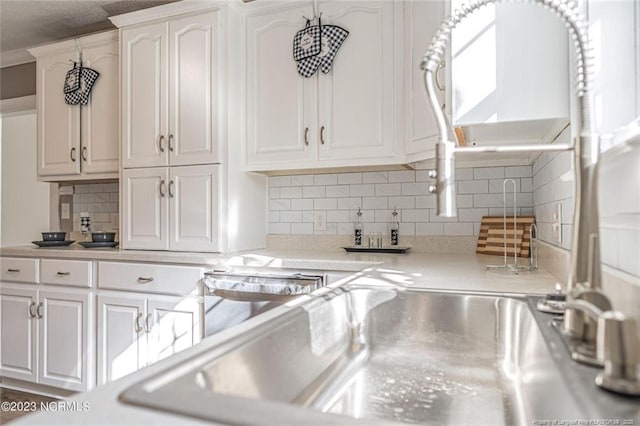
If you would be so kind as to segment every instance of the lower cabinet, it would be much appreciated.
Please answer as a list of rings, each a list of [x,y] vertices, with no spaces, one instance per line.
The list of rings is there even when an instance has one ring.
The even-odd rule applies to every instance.
[[[202,333],[202,304],[197,298],[155,295],[114,293],[98,296],[98,384],[103,384],[124,376],[166,357],[192,346],[200,341]]]
[[[0,374],[5,377],[18,379],[75,391],[84,391],[93,387],[94,356],[92,331],[93,327],[93,317],[92,294],[89,290],[63,289],[51,289],[47,287],[3,286],[0,290],[0,349],[1,353]]]

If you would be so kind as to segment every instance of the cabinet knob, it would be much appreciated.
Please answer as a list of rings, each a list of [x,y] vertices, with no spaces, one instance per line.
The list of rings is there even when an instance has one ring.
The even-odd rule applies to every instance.
[[[20,269],[13,268],[9,268],[8,270],[7,268],[7,272],[12,273],[19,273],[20,271]]]
[[[169,183],[168,188],[168,193],[170,198],[173,198],[174,196],[173,188],[174,186],[174,182],[172,179]]]
[[[165,191],[164,189],[165,185],[165,181],[163,180],[161,180],[159,187],[160,198],[165,196]]]
[[[29,304],[28,313],[30,318],[36,318],[36,314],[35,310],[36,304],[37,303],[33,302]]]
[[[320,135],[321,144],[324,145],[325,143],[324,136],[325,126],[321,126]]]
[[[140,324],[140,320],[143,315],[143,313],[141,312],[139,312],[134,322],[134,330],[138,333],[142,331],[142,327]]]
[[[42,308],[43,310],[43,303],[41,302],[37,305],[36,314],[36,315],[38,319],[42,319],[43,318],[43,314],[41,310]]]
[[[145,332],[150,334],[151,330],[150,322],[152,314],[150,313],[146,315],[145,322]]]
[[[57,274],[56,275],[61,277],[64,276],[69,276],[72,274],[69,272],[57,272]]]
[[[137,281],[140,283],[148,283],[153,281],[155,279],[152,277],[143,277],[141,276],[140,278],[139,276]]]
[[[174,138],[173,134],[170,134],[168,140],[168,147],[170,152],[172,152],[174,151],[174,147],[173,142]]]
[[[304,142],[306,146],[309,146],[309,141],[308,137],[309,129],[308,127],[305,127],[304,132]]]
[[[70,152],[70,158],[72,162],[75,162],[76,160],[76,149],[77,148],[73,147]]]
[[[87,147],[85,146],[83,146],[81,152],[81,157],[84,162],[88,161],[87,152]]]

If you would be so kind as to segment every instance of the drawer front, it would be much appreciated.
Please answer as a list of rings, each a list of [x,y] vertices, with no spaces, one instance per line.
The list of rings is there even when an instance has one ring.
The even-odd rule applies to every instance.
[[[61,260],[41,259],[41,283],[46,284],[85,287],[91,287],[91,269],[92,261]]]
[[[2,281],[11,282],[38,283],[39,281],[38,259],[26,258],[16,258],[5,257],[0,258],[1,278]]]
[[[191,266],[112,262],[98,262],[98,287],[102,289],[109,289],[142,292],[184,295],[191,294],[200,294],[199,280],[203,277],[204,268]]]

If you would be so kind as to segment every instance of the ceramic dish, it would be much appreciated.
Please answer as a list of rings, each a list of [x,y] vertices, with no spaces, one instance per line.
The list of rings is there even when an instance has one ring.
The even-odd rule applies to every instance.
[[[42,240],[45,241],[65,241],[66,233],[67,232],[60,232],[57,231],[53,232],[42,232]]]
[[[348,252],[357,252],[380,253],[406,253],[411,247],[395,247],[397,246],[389,247],[383,247],[379,248],[375,247],[354,246],[350,247],[342,247]]]
[[[115,247],[120,243],[118,242],[80,242],[77,244],[79,244],[85,248],[111,248]]]
[[[31,242],[39,247],[61,247],[68,246],[75,242],[74,240],[66,240],[62,241],[33,241]]]
[[[115,232],[94,232],[90,235],[92,235],[92,241],[95,242],[114,242],[115,238]]]

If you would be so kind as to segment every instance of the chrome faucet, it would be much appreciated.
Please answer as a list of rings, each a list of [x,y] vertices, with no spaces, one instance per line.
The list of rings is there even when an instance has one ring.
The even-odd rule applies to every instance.
[[[421,62],[428,99],[434,113],[439,135],[436,145],[436,170],[429,175],[437,180],[428,190],[437,195],[437,212],[439,216],[456,217],[455,184],[455,152],[485,153],[492,152],[523,152],[572,151],[575,174],[575,197],[571,265],[566,285],[567,293],[564,328],[566,334],[586,344],[594,343],[597,334],[603,333],[600,319],[606,314],[618,318],[620,313],[610,314],[611,305],[607,297],[602,293],[599,239],[599,224],[597,207],[599,138],[594,129],[588,46],[587,24],[573,5],[564,0],[524,0],[545,7],[560,17],[568,30],[575,47],[576,61],[576,90],[578,113],[572,124],[577,136],[568,144],[538,144],[471,147],[457,146],[453,130],[440,104],[435,87],[435,75],[444,57],[450,34],[464,19],[486,5],[504,3],[508,0],[472,0],[441,23]],[[638,346],[636,335],[627,332],[623,337],[634,342],[620,342],[620,345]],[[606,348],[605,353],[620,353],[616,349]],[[611,344],[611,339],[602,338],[602,344]],[[583,303],[588,303],[597,310],[586,309]],[[636,328],[627,324],[626,328]]]

